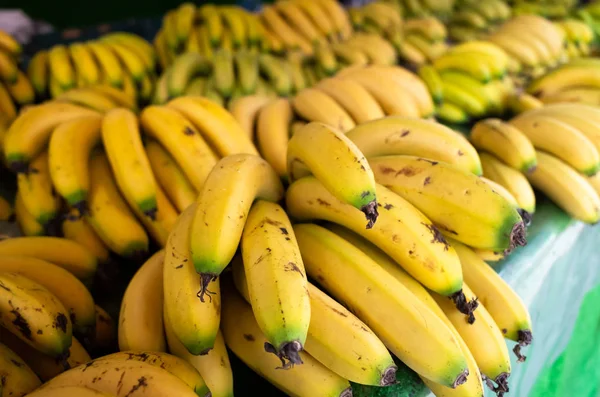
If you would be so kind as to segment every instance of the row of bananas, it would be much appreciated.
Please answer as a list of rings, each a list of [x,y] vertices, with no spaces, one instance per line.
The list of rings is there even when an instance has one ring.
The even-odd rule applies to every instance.
[[[35,100],[35,94],[32,86],[27,76],[20,70],[18,65],[22,50],[21,45],[10,35],[0,29],[0,129],[5,128],[16,116],[19,108],[33,103]]]
[[[445,25],[438,19],[434,17],[423,17],[405,20],[403,27],[403,35],[400,40],[394,42],[399,54],[401,60],[411,65],[416,66],[424,64],[428,62],[432,62],[448,50],[449,46],[446,42],[448,34]]]
[[[577,5],[578,1],[570,0],[544,1],[533,0],[516,0],[512,6],[514,15],[537,15],[551,19],[559,19],[567,17],[570,13],[573,7]]]
[[[418,18],[428,16],[432,16],[446,17],[450,15],[456,4],[456,0],[383,0],[392,4],[396,7],[402,10],[402,14],[408,17],[414,17]]]
[[[462,1],[449,17],[448,25],[449,35],[452,40],[459,42],[478,40],[484,37],[489,33],[497,29],[498,26],[511,17],[512,12],[510,6],[501,0],[493,0],[483,1],[470,0],[466,1]]]
[[[120,32],[115,32],[103,36],[97,40],[73,43],[69,45],[56,45],[47,50],[40,51],[34,55],[28,65],[27,74],[38,98],[56,98],[74,88],[79,88],[103,84],[120,89],[141,102],[148,102],[152,97],[155,83],[156,63],[156,57],[153,47],[141,37],[130,33]]]
[[[580,20],[572,18],[565,19],[554,22],[555,26],[562,30],[564,34],[564,47],[567,59],[572,59],[589,56],[591,51],[590,47],[592,46],[594,39],[594,31],[588,24]]]

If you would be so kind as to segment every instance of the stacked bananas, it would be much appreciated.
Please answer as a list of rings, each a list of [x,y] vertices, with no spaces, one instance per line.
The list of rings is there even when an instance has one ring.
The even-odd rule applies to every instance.
[[[579,103],[595,106],[600,105],[600,60],[596,58],[579,58],[569,62],[532,81],[527,88],[528,92],[538,98],[544,103],[560,103],[564,102]]]
[[[0,284],[2,288],[0,295],[0,366],[4,379],[2,392],[12,396],[23,396],[70,368],[89,361],[90,357],[86,349],[94,349],[111,343],[116,330],[109,316],[95,302],[86,286],[92,282],[97,269],[98,259],[81,244],[64,238],[48,237],[13,237],[0,241]]]
[[[439,119],[452,124],[461,124],[493,114],[500,115],[504,113],[509,98],[514,89],[513,81],[507,76],[509,68],[509,58],[503,50],[494,44],[486,41],[471,41],[450,48],[446,53],[434,60],[432,65],[423,65],[419,70],[419,75],[426,83],[433,99],[437,104],[436,115]]]
[[[572,59],[589,56],[591,51],[591,46],[594,39],[594,32],[590,26],[583,21],[571,18],[566,19],[554,22],[555,26],[562,30],[565,38],[564,47],[567,59]]]
[[[593,1],[577,10],[576,15],[586,23],[593,31],[596,37],[600,36],[600,2],[596,0],[597,1]]]
[[[398,50],[400,58],[407,63],[414,65],[421,65],[428,62],[432,62],[448,50],[448,45],[446,44],[447,32],[445,25],[439,19],[430,16],[405,20],[403,27],[403,37],[395,44]]]
[[[289,188],[285,191],[277,170],[255,154],[241,153],[223,156],[208,175],[196,199],[180,214],[163,249],[148,260],[131,280],[123,299],[119,321],[119,348],[124,351],[168,351],[196,367],[213,395],[230,395],[233,381],[226,346],[247,365],[284,392],[300,396],[350,396],[352,382],[381,388],[395,383],[396,365],[389,351],[422,376],[435,394],[464,393],[475,396],[484,393],[480,370],[490,381],[486,383],[499,394],[507,391],[510,361],[504,337],[517,341],[515,352],[522,361],[521,348],[532,342],[531,321],[522,301],[466,243],[480,249],[508,250],[524,243],[524,223],[515,206],[480,180],[481,166],[475,149],[457,133],[435,122],[410,117],[392,116],[366,122],[346,133],[322,122],[311,122],[297,129],[287,145],[284,166]],[[285,112],[281,106],[271,111],[275,116]],[[323,227],[309,222],[313,220],[328,221]],[[453,208],[453,214],[443,210],[442,202]],[[490,303],[484,308],[475,297]],[[286,209],[277,204],[285,197]],[[320,285],[309,283],[308,276]]]
[[[0,131],[5,129],[16,116],[19,107],[31,104],[35,101],[35,93],[30,81],[26,75],[19,69],[18,64],[22,50],[21,46],[14,38],[4,31],[0,30]]]
[[[79,42],[68,45],[56,45],[47,50],[40,51],[34,55],[28,65],[27,74],[39,98],[56,98],[72,89],[98,85],[104,85],[120,89],[136,100],[145,103],[151,99],[154,89],[155,82],[156,56],[151,45],[142,38],[134,34],[122,32],[115,32],[103,36],[96,40],[85,42]]]
[[[444,17],[450,15],[455,6],[456,0],[385,0],[402,10],[403,14],[409,17],[421,17],[433,15]]]
[[[552,19],[558,19],[567,17],[571,11],[572,8],[577,5],[578,1],[574,0],[545,0],[541,1],[537,0],[516,0],[513,5],[513,13],[516,15],[537,15]]]
[[[483,38],[490,32],[496,30],[497,26],[507,20],[511,17],[511,7],[501,0],[491,0],[483,1],[469,0],[467,1],[462,1],[456,9],[449,17],[448,26],[449,34],[451,39],[458,42],[462,42],[476,40]]]

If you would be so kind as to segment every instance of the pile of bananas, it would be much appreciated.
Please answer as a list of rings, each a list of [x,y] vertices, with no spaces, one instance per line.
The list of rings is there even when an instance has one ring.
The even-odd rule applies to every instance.
[[[576,15],[581,19],[589,26],[591,27],[597,37],[600,37],[600,1],[595,0],[589,3],[576,11]]]
[[[19,107],[29,105],[35,101],[35,94],[32,86],[28,78],[19,68],[18,64],[22,49],[20,45],[14,38],[4,31],[0,30],[0,130],[5,129],[16,116]]]
[[[578,1],[576,0],[519,0],[515,0],[513,6],[513,15],[537,15],[552,19],[558,19],[567,17],[570,13],[572,8],[577,5]]]
[[[564,45],[567,59],[572,59],[589,56],[591,51],[590,48],[594,39],[594,31],[589,25],[582,21],[572,18],[569,18],[557,21],[553,23],[564,32]]]
[[[440,56],[448,50],[447,39],[447,31],[445,25],[438,19],[434,17],[424,17],[405,20],[403,27],[403,38],[396,43],[400,58],[404,61],[414,66],[421,65],[434,60]]]
[[[68,45],[57,45],[47,50],[36,53],[29,63],[27,74],[34,88],[38,98],[57,97],[74,88],[79,88],[103,84],[123,90],[131,97],[143,103],[151,99],[155,83],[156,56],[153,47],[141,37],[130,33],[120,32],[114,32],[103,36],[97,40],[75,43]]]
[[[385,0],[393,4],[397,7],[402,10],[403,15],[410,17],[422,17],[432,15],[443,17],[450,15],[455,6],[456,0]]]
[[[538,98],[544,103],[549,103],[576,102],[596,106],[600,106],[600,60],[596,58],[580,58],[569,62],[532,81],[527,87],[527,91]]]
[[[469,0],[460,2],[456,9],[452,13],[449,18],[448,25],[449,35],[451,39],[458,42],[462,42],[481,39],[491,32],[497,29],[498,26],[511,17],[511,7],[501,0],[490,0],[484,1]]]

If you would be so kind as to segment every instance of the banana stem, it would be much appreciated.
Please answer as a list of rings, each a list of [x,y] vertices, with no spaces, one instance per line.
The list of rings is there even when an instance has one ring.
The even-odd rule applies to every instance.
[[[463,384],[467,381],[469,373],[468,369],[465,369],[464,371],[460,373],[452,385],[452,387],[453,389]]]
[[[208,273],[200,273],[200,282],[201,288],[197,295],[197,296],[203,304],[205,302],[204,297],[206,294],[209,298],[212,302],[212,295],[216,292],[209,291],[208,288],[209,283],[217,279],[217,275]]]
[[[515,248],[519,246],[524,246],[527,244],[526,233],[526,227],[524,222],[519,222],[514,225],[510,235],[510,245],[508,249],[504,251],[504,254],[507,255]]]
[[[272,353],[276,355],[282,362],[282,366],[276,369],[285,369],[285,370],[293,368],[294,365],[304,364],[300,357],[299,352],[303,350],[302,344],[298,341],[293,341],[291,342],[284,343],[278,351],[273,345],[266,341],[264,345],[264,350],[268,353]]]
[[[460,312],[467,315],[467,320],[469,324],[473,324],[475,321],[474,311],[475,311],[479,304],[477,298],[472,299],[471,301],[467,301],[462,289],[450,296],[457,308]]]
[[[388,386],[392,385],[396,383],[396,376],[397,368],[394,364],[385,369],[383,373],[383,375],[380,382],[380,386]]]
[[[361,210],[365,215],[368,221],[367,225],[366,226],[367,229],[371,229],[375,223],[378,217],[377,203],[375,199],[373,201],[365,205],[361,208]]]
[[[531,344],[533,339],[532,332],[529,330],[518,330],[518,343],[513,349],[513,351],[517,357],[519,362],[526,362],[526,357],[521,352],[521,348],[525,347]]]
[[[508,381],[507,381],[510,374],[506,373],[502,373],[498,375],[494,381],[496,382],[497,386],[495,385],[493,381],[484,375],[482,375],[482,378],[488,388],[495,393],[497,397],[503,397],[505,393],[508,393],[509,391]]]

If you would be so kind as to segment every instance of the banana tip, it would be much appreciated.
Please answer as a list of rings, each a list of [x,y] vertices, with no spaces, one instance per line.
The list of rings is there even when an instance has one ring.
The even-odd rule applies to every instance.
[[[531,344],[533,339],[532,332],[529,330],[518,330],[518,336],[517,345],[513,349],[513,351],[517,357],[518,362],[526,362],[526,356],[521,353],[521,349]]]
[[[28,163],[22,160],[18,160],[16,161],[11,161],[9,165],[9,169],[15,173],[23,173],[27,174],[29,171],[29,167]]]
[[[340,395],[338,396],[341,397],[352,397],[353,395],[352,388],[350,387],[345,389],[344,389]]]
[[[526,233],[526,228],[524,220],[520,220],[522,221],[516,223],[513,227],[510,234],[510,244],[509,248],[505,251],[505,255],[509,253],[515,248],[519,246],[524,246],[527,244]]]
[[[302,344],[298,341],[294,340],[295,341],[287,342],[283,343],[277,351],[274,346],[268,342],[265,342],[264,346],[264,350],[268,353],[274,354],[281,360],[282,366],[277,369],[291,369],[295,365],[304,364],[299,354],[299,352],[303,350]]]
[[[393,365],[391,365],[384,370],[380,381],[380,386],[388,386],[392,385],[396,383],[396,378],[397,366]]]
[[[517,210],[523,221],[525,226],[527,227],[530,226],[530,225],[532,221],[532,215],[527,211],[521,208],[520,208]]]
[[[366,217],[368,222],[366,226],[367,230],[368,229],[372,228],[376,221],[378,217],[377,201],[375,200],[374,200],[369,203],[361,207],[361,211],[365,214],[365,218]]]
[[[504,372],[502,373],[496,377],[495,381],[497,385],[497,386],[493,391],[496,393],[497,397],[503,397],[505,393],[508,393],[509,391],[508,379],[510,375],[509,373]]]
[[[462,289],[450,296],[450,300],[451,298],[455,304],[456,308],[463,314],[467,315],[467,320],[469,324],[473,324],[475,321],[474,311],[475,311],[479,304],[477,298],[475,298],[470,301],[467,300]]]
[[[469,373],[468,369],[466,369],[460,373],[455,380],[451,387],[454,389],[459,386],[463,384],[467,381]]]

